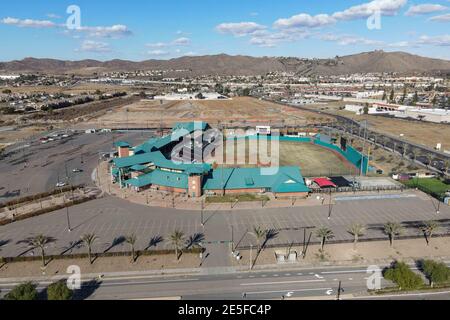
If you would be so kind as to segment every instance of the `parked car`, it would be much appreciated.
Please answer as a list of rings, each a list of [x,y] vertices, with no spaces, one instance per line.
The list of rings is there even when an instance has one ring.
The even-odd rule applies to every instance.
[[[63,187],[67,185],[65,182],[58,182],[56,185],[57,188],[59,188]]]
[[[74,173],[80,173],[84,171],[81,169],[76,168],[71,171]]]

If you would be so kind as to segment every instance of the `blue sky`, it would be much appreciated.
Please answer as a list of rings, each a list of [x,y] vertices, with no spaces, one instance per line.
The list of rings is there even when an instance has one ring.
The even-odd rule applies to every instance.
[[[87,0],[70,1],[60,0],[17,0],[0,2],[0,34],[2,41],[0,60],[5,61],[33,57],[77,60],[89,58],[101,60],[118,59],[140,60],[151,59],[167,59],[187,55],[203,55],[224,53],[233,55],[319,57],[330,57],[380,49],[388,51],[405,51],[426,56],[450,59],[450,0],[425,1],[393,0],[351,0],[341,1],[319,0],[223,0],[129,0],[125,1]],[[80,7],[81,17],[79,27],[69,31],[66,21],[70,16],[66,10],[71,4]]]

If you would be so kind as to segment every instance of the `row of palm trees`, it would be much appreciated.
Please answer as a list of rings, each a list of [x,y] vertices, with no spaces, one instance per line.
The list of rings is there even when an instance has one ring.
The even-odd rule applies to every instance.
[[[177,262],[180,260],[183,249],[197,248],[201,247],[201,243],[204,239],[204,234],[196,234],[187,238],[183,232],[179,230],[176,230],[170,234],[168,238],[168,243],[174,248]],[[22,241],[30,245],[34,249],[39,249],[42,263],[42,266],[45,267],[47,263],[46,260],[46,247],[51,243],[57,241],[54,238],[41,234]],[[95,260],[93,257],[93,247],[100,237],[93,233],[88,233],[81,236],[81,243],[86,247],[89,263],[93,264]],[[124,237],[124,241],[129,245],[130,249],[132,263],[136,262],[138,256],[135,248],[137,241],[137,237],[135,234],[131,234]],[[159,237],[158,243],[164,239]]]
[[[394,247],[394,242],[397,236],[401,235],[404,230],[403,226],[399,223],[395,222],[388,222],[384,224],[383,229],[384,233],[389,237],[390,247]],[[419,230],[423,233],[428,246],[434,233],[440,228],[440,222],[432,220],[430,221],[425,221],[419,226]],[[355,223],[350,226],[347,232],[352,235],[354,239],[353,244],[355,250],[356,250],[359,239],[364,235],[367,230],[366,226],[362,224]],[[316,237],[320,239],[321,243],[321,249],[323,252],[325,242],[333,238],[334,234],[332,230],[326,227],[323,227],[316,230]]]
[[[397,236],[401,235],[404,230],[403,226],[399,223],[395,222],[388,222],[384,224],[383,229],[384,233],[389,237],[390,247],[394,247],[394,242]],[[419,229],[424,235],[428,246],[429,245],[432,237],[440,227],[439,221],[424,221],[419,227]],[[355,251],[357,248],[357,244],[360,238],[365,235],[367,228],[364,224],[354,223],[348,228],[347,232],[353,236],[353,246]],[[315,235],[320,241],[320,250],[323,252],[326,242],[334,238],[334,233],[329,227],[322,227],[315,230]],[[263,241],[268,239],[267,235],[270,233],[270,230],[264,230],[259,227],[254,227],[251,233],[255,238],[257,243],[258,252],[263,249]]]

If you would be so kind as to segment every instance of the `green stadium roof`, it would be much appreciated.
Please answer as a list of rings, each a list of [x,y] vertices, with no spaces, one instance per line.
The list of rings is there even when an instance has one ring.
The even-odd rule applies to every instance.
[[[156,152],[146,153],[136,155],[128,157],[121,158],[117,158],[113,159],[114,165],[118,168],[130,168],[136,165],[154,164],[157,168],[163,168],[173,170],[182,171],[188,174],[201,174],[206,173],[211,170],[211,165],[205,163],[199,164],[192,164],[173,161],[166,158],[164,156],[161,152],[157,151]]]
[[[122,148],[130,147],[130,144],[128,142],[122,141],[118,141],[114,143],[114,147],[124,147]]]
[[[127,180],[125,183],[132,186],[140,188],[151,185],[155,185],[169,187],[184,189],[188,189],[188,176],[184,174],[177,173],[164,171],[160,170],[155,170],[148,174],[140,176],[139,177]]]
[[[144,165],[133,165],[133,166],[129,168],[133,171],[143,171],[147,169],[148,169],[148,167]]]
[[[266,175],[264,168],[222,168],[214,170],[207,180],[204,187],[205,190],[219,190],[223,189],[227,190],[248,189],[268,189],[273,192],[281,193],[294,192],[309,192],[309,190],[304,183],[303,178],[298,167],[279,167],[274,169],[273,175],[269,170]]]

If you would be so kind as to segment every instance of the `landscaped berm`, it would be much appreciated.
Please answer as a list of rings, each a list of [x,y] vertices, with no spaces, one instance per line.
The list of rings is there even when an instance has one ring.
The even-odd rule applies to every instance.
[[[260,139],[258,134],[228,137],[224,140],[226,145],[249,143],[258,144],[256,159],[253,165],[245,162],[225,165],[219,165],[210,158],[219,158],[222,150],[222,139],[208,131],[211,127],[205,122],[190,122],[188,123],[178,123],[172,130],[172,134],[159,138],[151,139],[141,145],[131,147],[127,142],[121,141],[116,143],[118,157],[111,162],[110,170],[112,183],[118,183],[121,188],[130,188],[138,192],[148,189],[185,194],[194,199],[203,195],[252,194],[272,193],[276,197],[306,197],[310,192],[301,173],[301,168],[305,167],[309,175],[350,174],[357,172],[367,173],[368,159],[350,146],[338,146],[326,136],[304,137],[265,136]],[[270,143],[277,142],[281,143],[280,152],[281,163],[265,163],[261,161],[259,146],[262,140]],[[198,153],[210,155],[198,161]],[[272,158],[269,151],[268,156]]]

